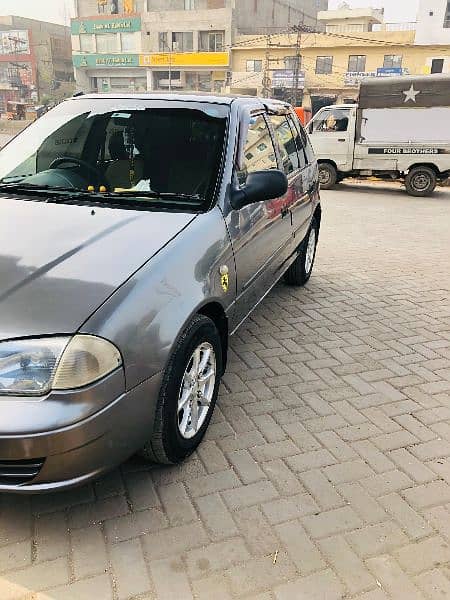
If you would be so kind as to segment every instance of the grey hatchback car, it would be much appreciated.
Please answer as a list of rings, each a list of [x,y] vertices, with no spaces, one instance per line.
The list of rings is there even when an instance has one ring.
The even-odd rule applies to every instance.
[[[182,461],[198,447],[210,422],[227,360],[228,339],[283,275],[287,284],[304,285],[312,273],[321,219],[317,165],[309,140],[290,105],[277,101],[253,98],[169,94],[165,95],[81,95],[63,102],[16,137],[0,153],[0,491],[43,492],[77,486],[116,466],[138,451],[148,460],[170,465]]]

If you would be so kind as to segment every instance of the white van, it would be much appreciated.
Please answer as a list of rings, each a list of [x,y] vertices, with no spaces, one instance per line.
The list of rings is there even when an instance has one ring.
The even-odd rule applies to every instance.
[[[382,179],[404,181],[408,193],[414,196],[430,196],[438,183],[450,177],[450,75],[429,75],[418,77],[373,78],[362,81],[358,105],[337,105],[326,107],[320,110],[308,126],[311,141],[319,163],[321,187],[327,190],[347,177],[361,178],[374,177]]]

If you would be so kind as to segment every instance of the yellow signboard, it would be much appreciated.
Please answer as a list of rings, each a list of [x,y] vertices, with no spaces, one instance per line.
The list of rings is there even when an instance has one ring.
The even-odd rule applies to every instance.
[[[166,67],[170,66],[179,67],[228,67],[229,63],[229,54],[226,52],[208,52],[190,53],[175,52],[171,53],[162,53],[143,55],[139,55],[139,62],[140,66],[155,67]]]

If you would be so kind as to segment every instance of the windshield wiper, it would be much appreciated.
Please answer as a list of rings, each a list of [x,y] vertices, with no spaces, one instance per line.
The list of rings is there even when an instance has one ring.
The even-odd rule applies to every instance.
[[[167,200],[171,200],[194,201],[200,203],[204,202],[205,198],[199,194],[190,194],[171,192],[144,191],[134,190],[127,190],[119,192],[106,192],[102,195],[117,198],[143,198]]]
[[[82,200],[95,203],[114,204],[125,206],[137,206],[142,205],[142,199],[148,199],[148,201],[162,202],[166,201],[185,205],[189,203],[194,203],[199,206],[205,202],[205,198],[197,194],[192,194],[146,191],[128,190],[121,192],[102,192],[60,187],[22,183],[0,183],[0,192],[7,192],[23,194],[35,194],[38,196],[46,196],[53,199],[57,198],[64,202],[71,201]]]
[[[18,183],[0,183],[0,192],[8,192],[31,193],[35,193],[39,194],[43,193],[47,194],[49,193],[62,194],[66,194],[76,192],[76,190],[74,189],[44,185],[39,185],[24,183],[16,182]]]

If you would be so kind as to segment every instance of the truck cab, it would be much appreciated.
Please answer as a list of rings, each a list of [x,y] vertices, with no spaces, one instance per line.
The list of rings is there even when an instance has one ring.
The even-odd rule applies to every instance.
[[[342,174],[351,173],[353,166],[357,110],[357,105],[343,104],[326,107],[320,110],[312,121],[308,124],[308,129],[315,153],[319,163],[319,174],[321,186],[325,189],[332,186],[342,178]],[[325,165],[330,165],[337,171],[334,179],[333,170]]]

